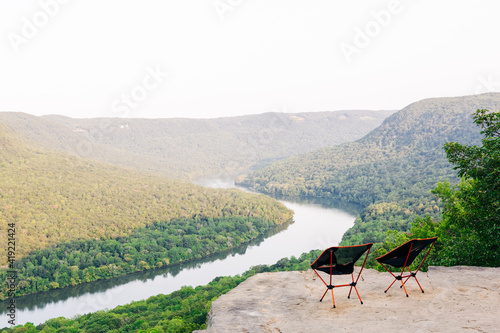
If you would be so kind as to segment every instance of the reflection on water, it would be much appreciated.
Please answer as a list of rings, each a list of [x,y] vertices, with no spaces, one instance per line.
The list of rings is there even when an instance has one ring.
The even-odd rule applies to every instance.
[[[63,301],[81,296],[87,294],[92,294],[101,293],[106,291],[129,283],[135,281],[148,282],[158,276],[175,278],[182,270],[188,270],[199,269],[204,264],[219,260],[223,260],[231,256],[239,255],[243,256],[249,247],[258,246],[267,238],[284,230],[294,221],[290,220],[246,244],[225,252],[216,254],[210,256],[199,260],[173,265],[169,267],[134,273],[128,275],[105,280],[100,280],[93,283],[87,283],[71,287],[63,288],[21,297],[16,299],[16,310],[27,310],[32,311],[43,307],[49,304]],[[1,316],[5,316],[7,307],[9,300],[0,302]]]
[[[280,201],[285,201],[295,203],[318,205],[325,208],[335,208],[354,215],[358,215],[362,210],[363,206],[359,204],[330,199],[331,198],[311,197],[293,197],[278,195],[269,195],[272,197]],[[200,178],[195,181],[195,184],[212,188],[236,188],[246,192],[255,193],[260,193],[251,190],[251,189],[235,185],[235,178],[228,175],[216,175],[216,176],[204,178]]]
[[[341,210],[356,216],[362,211],[363,207],[362,205],[354,203],[344,202],[327,198],[309,197],[292,197],[278,196],[271,196],[280,201],[284,201],[303,204],[318,205],[325,208],[331,208]]]
[[[83,314],[117,306],[144,299],[157,294],[167,294],[186,286],[205,285],[218,276],[229,276],[243,273],[252,266],[263,264],[274,264],[281,258],[300,255],[314,249],[323,249],[338,244],[346,230],[352,226],[360,207],[341,205],[324,199],[302,198],[283,198],[279,200],[286,206],[294,211],[294,223],[285,224],[248,244],[232,251],[211,256],[202,260],[190,262],[166,268],[137,273],[109,280],[105,280],[18,298],[16,302],[16,324],[23,324],[29,321],[37,325],[51,318],[62,316],[70,318],[78,314]],[[209,181],[196,183],[210,187],[234,187],[234,182]],[[5,318],[6,301],[0,304],[3,318]]]

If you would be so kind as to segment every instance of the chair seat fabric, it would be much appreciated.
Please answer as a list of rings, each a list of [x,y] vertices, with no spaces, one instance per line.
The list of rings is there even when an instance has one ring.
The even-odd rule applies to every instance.
[[[322,301],[328,290],[331,290],[332,296],[333,306],[335,309],[335,301],[333,293],[333,288],[350,286],[351,287],[348,298],[350,297],[353,287],[355,290],[362,305],[363,304],[356,286],[364,266],[373,243],[366,243],[368,244],[349,246],[339,246],[327,248],[311,265],[311,267],[327,288],[320,301]],[[337,285],[333,285],[332,276],[337,275],[343,275],[346,274],[351,274],[352,282],[348,284]],[[365,258],[358,275],[356,279],[354,279],[354,264],[362,257],[365,252],[366,254]],[[329,284],[319,275],[318,271],[328,274],[330,278]]]
[[[380,263],[387,264],[398,268],[411,265],[420,252],[428,246],[436,241],[437,237],[432,238],[420,239],[413,239],[407,242],[382,256],[375,259]]]
[[[424,291],[417,278],[416,275],[432,249],[437,240],[437,236],[432,238],[418,239],[412,239],[382,256],[376,258],[383,268],[385,269],[393,276],[394,280],[385,291],[386,293],[398,279],[402,284],[401,286],[404,290],[407,297],[408,295],[405,285],[408,280],[413,277],[423,293]],[[417,269],[413,272],[411,271],[410,266],[421,252],[430,245],[430,247],[425,256],[421,261]],[[397,276],[388,268],[384,265],[389,265],[398,268],[402,268],[401,273]],[[408,271],[405,276],[405,270]]]

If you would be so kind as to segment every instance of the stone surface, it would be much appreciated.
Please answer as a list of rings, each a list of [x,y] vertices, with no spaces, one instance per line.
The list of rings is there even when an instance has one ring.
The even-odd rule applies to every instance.
[[[283,272],[258,274],[242,283],[236,288],[212,303],[208,321],[208,327],[205,333],[271,332],[465,332],[500,332],[500,268],[458,267],[431,267],[428,272],[419,272],[417,277],[425,292],[422,293],[414,279],[407,282],[408,298],[400,287],[401,283],[397,281],[387,293],[383,292],[394,279],[388,274],[369,269],[364,270],[357,286],[364,305],[360,303],[354,291],[348,300],[349,287],[333,288],[337,308],[332,308],[332,299],[330,290],[322,302],[318,302],[326,288],[312,270],[304,272]],[[334,276],[334,284],[350,283],[350,276]],[[328,274],[320,273],[325,280]]]

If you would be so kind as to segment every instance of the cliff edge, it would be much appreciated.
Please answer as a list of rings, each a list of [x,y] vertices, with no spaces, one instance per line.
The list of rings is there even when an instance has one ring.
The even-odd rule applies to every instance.
[[[274,332],[318,332],[322,331],[365,332],[498,332],[500,324],[500,268],[490,268],[458,266],[454,267],[430,267],[428,272],[418,272],[417,277],[425,292],[423,294],[413,278],[405,284],[410,297],[406,297],[398,280],[387,293],[383,292],[394,279],[388,274],[369,269],[364,270],[357,286],[364,305],[360,303],[354,291],[348,300],[349,287],[333,288],[337,308],[332,307],[331,292],[327,294],[322,302],[318,302],[326,288],[312,270],[304,272],[283,272],[258,274],[246,280],[237,287],[213,302],[208,318],[207,330],[194,332],[205,333]],[[350,283],[350,276],[334,276],[334,284]]]

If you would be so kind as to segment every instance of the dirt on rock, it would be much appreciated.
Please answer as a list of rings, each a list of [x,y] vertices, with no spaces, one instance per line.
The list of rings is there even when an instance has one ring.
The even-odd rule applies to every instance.
[[[430,267],[427,272],[418,272],[417,277],[425,293],[422,292],[413,278],[405,284],[410,297],[406,297],[399,280],[385,294],[384,291],[393,280],[390,274],[369,269],[364,269],[357,285],[363,304],[361,304],[354,290],[348,300],[349,287],[333,288],[336,306],[334,309],[330,290],[321,303],[319,300],[327,288],[313,271],[264,273],[253,276],[212,303],[206,331],[198,331],[209,333],[268,332],[462,332],[500,332],[500,268],[490,268],[457,266],[455,267]],[[334,276],[333,285],[351,283],[350,275]],[[329,275],[321,273],[326,282]]]

